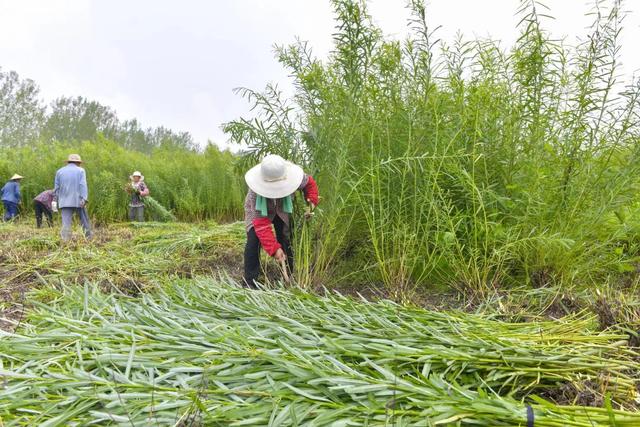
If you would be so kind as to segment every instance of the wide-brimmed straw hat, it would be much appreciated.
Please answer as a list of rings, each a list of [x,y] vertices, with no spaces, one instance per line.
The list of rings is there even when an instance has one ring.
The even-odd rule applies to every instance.
[[[76,154],[71,154],[68,156],[67,163],[82,163],[82,159],[81,159],[80,155]]]
[[[130,179],[132,179],[137,176],[140,177],[141,180],[144,180],[144,176],[138,171],[136,171],[131,174]]]
[[[23,179],[23,176],[16,174],[15,174],[9,179],[12,180]]]
[[[266,155],[261,163],[250,169],[245,175],[245,180],[249,188],[259,195],[272,199],[285,197],[290,195],[298,189],[304,177],[304,173],[301,167],[290,162],[277,155]]]

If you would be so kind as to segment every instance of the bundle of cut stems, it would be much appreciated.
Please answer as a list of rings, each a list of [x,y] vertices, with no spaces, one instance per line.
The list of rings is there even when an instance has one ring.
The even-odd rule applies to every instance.
[[[527,405],[531,406],[537,426],[640,425],[640,414],[624,410],[625,403],[634,400],[637,366],[621,334],[589,332],[593,319],[579,317],[559,322],[508,324],[459,313],[441,313],[401,307],[387,302],[371,304],[340,297],[322,298],[301,292],[279,291],[246,291],[218,281],[198,280],[167,285],[161,293],[135,298],[101,293],[91,287],[64,287],[55,302],[35,306],[24,329],[0,338],[1,374],[5,385],[0,391],[0,415],[5,425],[297,425],[382,425],[425,426],[447,424],[498,426],[527,424]],[[559,406],[535,396],[538,391],[587,382],[598,385],[606,407]]]

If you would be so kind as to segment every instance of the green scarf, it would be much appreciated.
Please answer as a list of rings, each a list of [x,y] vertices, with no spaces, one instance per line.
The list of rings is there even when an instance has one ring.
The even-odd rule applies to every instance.
[[[260,211],[262,216],[268,216],[267,198],[263,197],[264,196],[257,195],[256,199],[256,203],[255,210]],[[282,201],[282,207],[284,212],[291,214],[293,210],[293,205],[291,196],[290,195],[281,199]]]

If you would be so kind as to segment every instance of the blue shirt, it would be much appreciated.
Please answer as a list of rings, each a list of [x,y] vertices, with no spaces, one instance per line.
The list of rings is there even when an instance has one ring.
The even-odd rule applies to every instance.
[[[70,207],[77,208],[82,206],[82,202],[88,200],[88,190],[85,170],[73,163],[70,163],[58,170],[55,177],[54,188],[58,204],[58,208],[63,208]]]
[[[21,197],[20,190],[20,186],[19,182],[11,180],[13,181],[8,181],[0,191],[2,196],[1,200],[15,203],[19,203]]]

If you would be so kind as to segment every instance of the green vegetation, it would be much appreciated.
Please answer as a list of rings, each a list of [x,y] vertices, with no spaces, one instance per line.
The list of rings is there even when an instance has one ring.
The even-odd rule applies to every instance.
[[[611,409],[635,394],[633,351],[623,349],[620,335],[588,332],[586,320],[524,324],[503,324],[468,315],[430,312],[388,304],[357,303],[345,298],[320,298],[307,294],[278,291],[252,292],[219,282],[199,280],[169,285],[162,292],[139,299],[102,293],[91,283],[49,291],[50,302],[36,305],[29,315],[29,325],[19,334],[0,339],[0,352],[10,355],[2,363],[7,386],[0,392],[0,411],[5,425],[60,425],[97,423],[120,425],[293,425],[310,422],[314,425],[427,425],[457,422],[479,425],[524,425],[527,420],[525,402],[531,402],[537,426],[593,426],[615,421],[616,426],[634,426],[640,423],[640,414]],[[555,405],[534,395],[539,392],[551,393],[567,382],[594,383],[606,397],[606,409]]]
[[[19,170],[25,177],[22,183],[23,200],[23,212],[32,213],[31,199],[45,189],[52,188],[56,170],[63,165],[70,152],[78,152],[83,159],[89,186],[89,212],[99,222],[123,221],[127,218],[128,196],[124,189],[133,170],[142,170],[154,200],[172,212],[162,212],[154,201],[151,206],[159,220],[170,219],[172,215],[183,221],[199,221],[209,219],[229,221],[240,217],[241,213],[244,188],[234,167],[234,156],[229,152],[221,151],[211,144],[202,152],[176,147],[157,148],[150,154],[125,149],[116,143],[100,137],[96,140],[71,144],[39,144],[36,151],[29,147],[0,150],[0,176],[8,176]]]
[[[48,106],[40,99],[38,85],[30,80],[21,79],[16,72],[0,72],[0,179],[6,179],[18,171],[24,176],[22,215],[32,212],[31,199],[40,192],[53,186],[55,171],[63,165],[69,153],[78,153],[83,157],[88,178],[90,197],[89,210],[92,217],[100,223],[122,221],[127,218],[127,196],[122,189],[133,170],[141,170],[146,177],[154,200],[150,200],[149,218],[162,221],[177,219],[185,221],[197,221],[206,220],[229,221],[240,218],[244,186],[235,167],[236,157],[228,151],[222,151],[209,142],[206,147],[199,147],[187,132],[176,132],[163,127],[143,129],[136,119],[122,121],[111,108],[83,98],[58,98]]]
[[[269,425],[294,425],[315,419],[315,426],[335,423],[417,425],[425,420],[493,425],[526,423],[526,405],[531,405],[538,425],[605,425],[613,418],[618,425],[634,426],[640,419],[636,412],[638,365],[632,324],[622,317],[603,331],[601,313],[582,310],[560,320],[540,320],[549,294],[515,293],[477,308],[478,314],[430,311],[385,301],[374,303],[337,296],[325,297],[282,288],[276,263],[265,262],[271,290],[253,291],[238,288],[244,232],[242,222],[227,225],[170,223],[118,224],[98,228],[92,243],[79,240],[63,246],[55,229],[39,229],[21,223],[0,225],[0,248],[2,292],[0,334],[0,420],[6,426],[97,424],[102,425]],[[498,319],[522,319],[521,307],[527,302],[527,323],[506,323]],[[629,299],[625,311],[639,307],[637,299]]]
[[[439,42],[427,23],[423,2],[410,1],[412,35],[405,41],[387,40],[371,21],[362,0],[332,0],[336,15],[335,49],[327,60],[315,59],[305,42],[278,48],[278,58],[295,78],[297,93],[288,101],[271,85],[263,93],[241,88],[259,116],[226,123],[226,132],[249,149],[239,157],[210,145],[199,152],[187,136],[160,128],[143,131],[135,121],[121,122],[110,109],[80,98],[56,100],[48,110],[38,98],[35,83],[0,72],[0,139],[0,176],[23,173],[24,214],[32,197],[52,185],[54,173],[71,151],[85,158],[90,190],[89,210],[97,224],[94,239],[61,243],[56,229],[34,229],[29,217],[0,227],[0,426],[132,425],[411,426],[454,425],[525,426],[531,413],[537,426],[639,426],[640,275],[639,125],[640,80],[625,85],[618,79],[618,43],[624,14],[618,1],[598,2],[590,35],[577,48],[552,40],[544,28],[547,11],[536,0],[523,0],[519,9],[521,37],[509,53],[490,40]],[[283,284],[278,266],[264,255],[265,285],[260,291],[240,288],[244,226],[240,222],[244,186],[238,172],[267,153],[278,153],[299,163],[317,179],[323,199],[312,221],[303,221],[303,202],[297,198],[294,238],[297,270],[292,284]],[[125,224],[128,197],[123,187],[133,169],[141,170],[151,190],[147,213],[156,222]]]
[[[411,2],[411,36],[402,42],[387,40],[369,18],[364,0],[333,0],[336,15],[335,48],[328,61],[315,58],[306,42],[278,49],[278,58],[295,78],[297,93],[288,101],[271,85],[262,93],[246,89],[238,91],[252,102],[259,114],[255,119],[240,119],[224,126],[236,141],[248,144],[252,159],[271,151],[296,160],[317,177],[324,199],[321,212],[309,233],[308,250],[302,252],[311,271],[301,272],[310,283],[346,280],[364,283],[383,282],[397,299],[408,298],[419,287],[448,286],[483,297],[497,289],[524,283],[531,286],[620,284],[633,280],[638,254],[638,152],[640,86],[636,80],[625,85],[619,77],[619,39],[624,14],[618,1],[600,2],[586,42],[574,48],[553,40],[543,28],[549,12],[535,0],[521,1],[519,39],[508,53],[492,40],[457,40],[452,46],[440,42],[427,24],[428,13],[420,1]]]
[[[67,246],[59,240],[58,229],[35,229],[31,226],[7,224],[0,225],[0,257],[3,261],[3,270],[0,274],[4,291],[14,290],[21,292],[35,286],[44,286],[45,293],[49,287],[61,282],[81,284],[87,281],[100,284],[107,290],[117,289],[137,292],[166,278],[190,277],[197,274],[213,274],[233,271],[239,265],[244,239],[244,226],[239,223],[220,225],[212,222],[195,225],[154,223],[116,224],[96,229],[93,241],[87,244],[78,232],[78,240]],[[25,295],[14,295],[10,300],[22,300]]]

